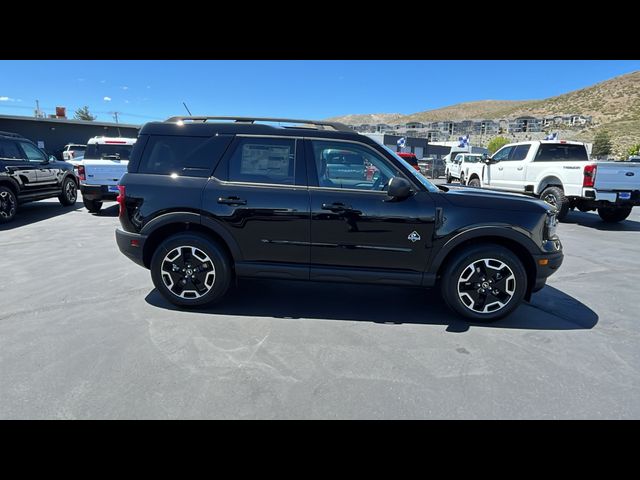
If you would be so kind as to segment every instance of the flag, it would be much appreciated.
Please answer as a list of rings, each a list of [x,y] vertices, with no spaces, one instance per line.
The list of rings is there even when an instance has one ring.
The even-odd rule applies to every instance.
[[[546,136],[544,140],[557,140],[558,138],[558,133],[556,132],[557,133],[553,133]]]
[[[404,136],[397,141],[397,146],[404,148],[406,144],[406,139]]]
[[[459,147],[463,148],[468,147],[469,143],[469,135],[465,135],[464,137],[459,137]]]

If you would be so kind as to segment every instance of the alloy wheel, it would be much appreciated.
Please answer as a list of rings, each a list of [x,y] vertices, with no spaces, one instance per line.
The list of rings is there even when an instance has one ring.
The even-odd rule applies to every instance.
[[[476,260],[468,265],[462,272],[458,280],[458,296],[462,303],[470,310],[476,313],[491,313],[499,311],[511,301],[516,291],[516,278],[511,268],[502,261],[490,258]]]
[[[14,198],[10,193],[6,191],[2,191],[0,194],[0,216],[6,219],[10,218],[14,216],[16,211],[16,202]]]
[[[163,283],[168,290],[175,295],[181,298],[194,299],[200,298],[205,295],[213,288],[215,281],[215,268],[213,263],[207,254],[202,250],[192,246],[180,246],[169,251],[162,261],[161,270],[161,276]]]
[[[70,203],[74,203],[76,201],[77,197],[77,189],[76,185],[74,181],[68,181],[66,184],[65,190],[65,194],[67,199]]]

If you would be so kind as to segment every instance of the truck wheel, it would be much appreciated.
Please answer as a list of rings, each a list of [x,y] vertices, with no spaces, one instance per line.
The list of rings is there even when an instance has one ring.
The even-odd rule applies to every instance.
[[[17,210],[18,203],[16,197],[14,193],[10,188],[6,187],[0,186],[0,223],[7,223],[13,220],[16,214]]]
[[[468,185],[472,187],[481,187],[480,181],[478,178],[474,177],[469,181]]]
[[[564,195],[563,188],[555,186],[551,186],[544,189],[540,196],[542,200],[556,208],[557,212],[556,216],[558,220],[563,220],[566,216],[569,210],[569,201]]]
[[[513,252],[503,246],[486,244],[467,248],[458,253],[448,261],[440,279],[441,294],[448,306],[457,313],[473,321],[488,322],[500,319],[510,314],[519,306],[527,290],[527,276],[523,264]]]
[[[604,222],[611,223],[619,222],[625,220],[630,214],[632,210],[632,206],[627,206],[629,207],[599,208],[597,210],[600,217]]]
[[[64,206],[71,206],[75,204],[77,199],[77,184],[72,178],[68,177],[64,181],[62,187],[62,192],[58,198],[60,203]]]
[[[231,263],[224,249],[216,242],[205,236],[194,233],[180,233],[170,237],[159,245],[154,252],[151,263],[151,277],[155,286],[165,299],[176,305],[184,307],[190,307],[210,304],[220,300],[225,294],[231,282]]]
[[[459,180],[461,185],[465,185],[465,179],[463,174],[461,174]]]
[[[90,213],[99,213],[102,207],[102,202],[100,201],[83,199],[84,206],[85,206]]]
[[[453,177],[449,174],[451,173],[447,173],[446,175],[447,183],[452,183],[453,179]]]

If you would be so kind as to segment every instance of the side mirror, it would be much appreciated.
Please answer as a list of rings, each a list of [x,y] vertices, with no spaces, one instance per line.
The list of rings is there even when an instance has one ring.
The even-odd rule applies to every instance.
[[[395,199],[401,200],[409,197],[412,193],[411,187],[408,181],[403,178],[399,177],[393,177],[389,182],[387,189],[387,195]]]
[[[56,162],[57,160],[55,156],[53,155],[49,155],[48,160],[48,162]]]
[[[491,156],[485,155],[483,157],[483,162],[487,164],[487,165],[495,163],[499,162],[497,161],[499,160],[494,160]]]

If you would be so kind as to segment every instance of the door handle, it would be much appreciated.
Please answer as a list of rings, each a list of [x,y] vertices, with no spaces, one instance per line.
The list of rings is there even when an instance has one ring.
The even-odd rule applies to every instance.
[[[219,197],[217,201],[217,203],[221,204],[230,205],[245,205],[247,204],[246,200],[240,199],[239,197],[235,196],[232,196],[228,197]]]
[[[521,171],[522,169],[523,171],[523,167],[517,167],[517,170]]]
[[[498,167],[498,170],[503,170],[503,167]]]
[[[321,208],[324,210],[329,210],[333,212],[342,212],[346,211],[350,209],[351,208],[346,206],[342,203],[340,202],[336,202],[331,204],[323,203]]]

